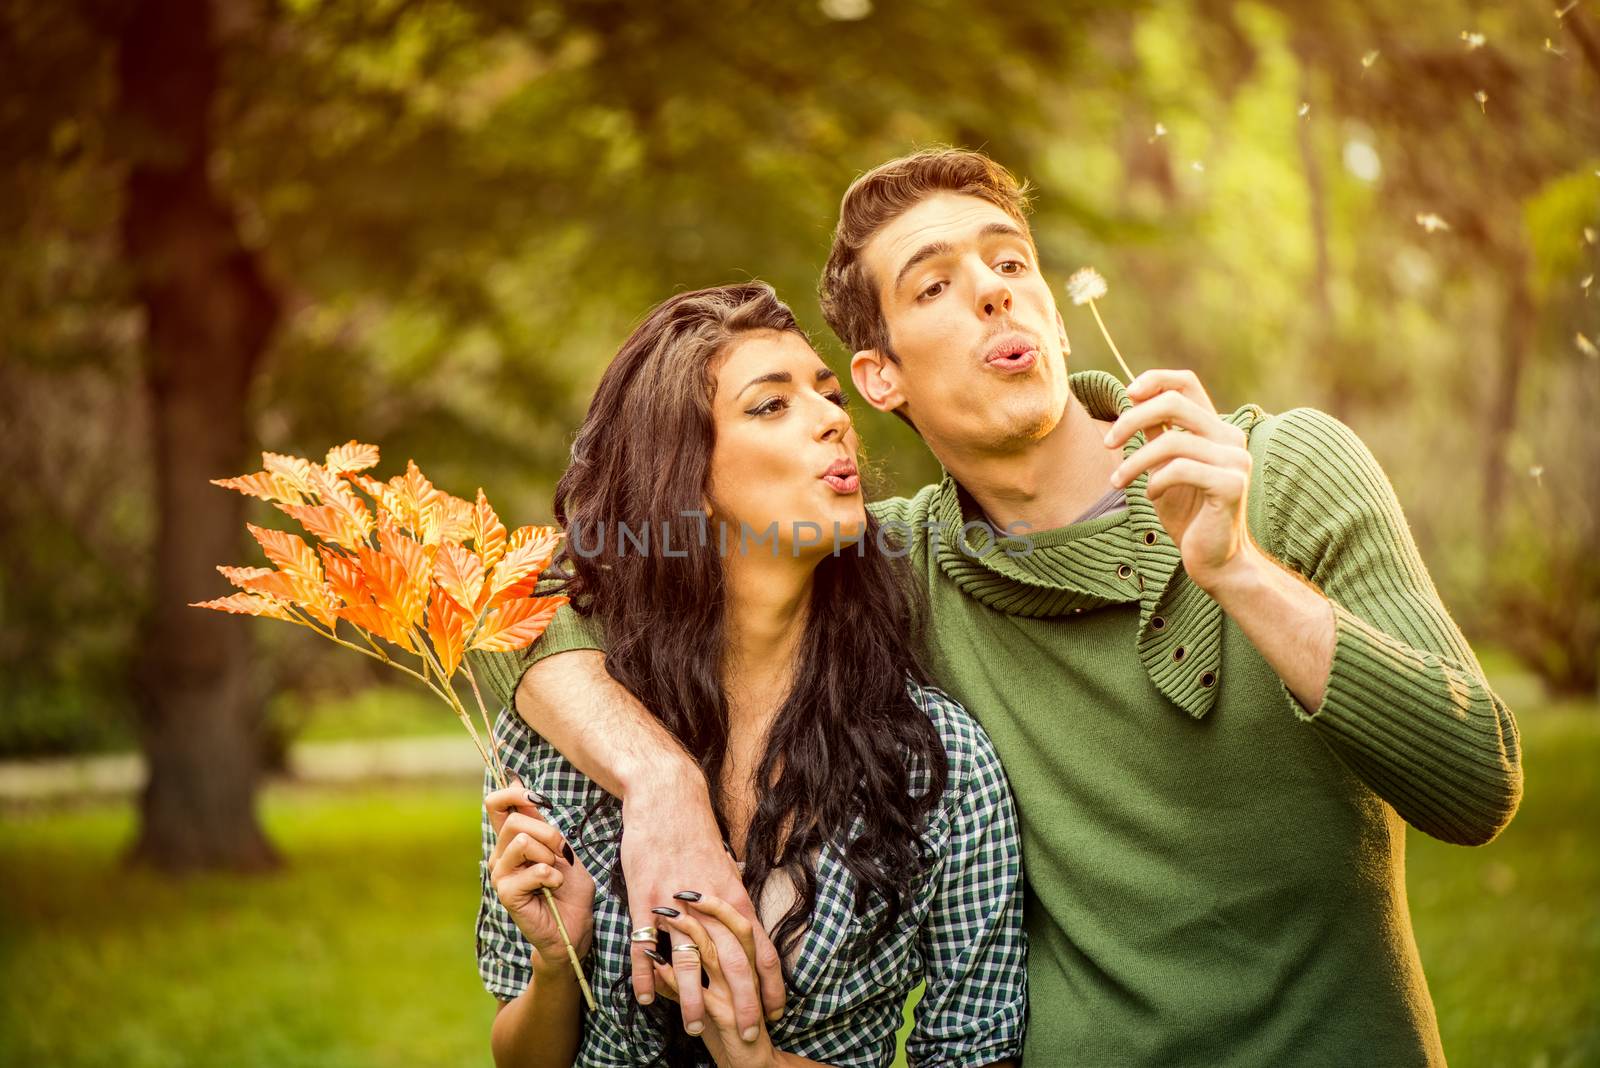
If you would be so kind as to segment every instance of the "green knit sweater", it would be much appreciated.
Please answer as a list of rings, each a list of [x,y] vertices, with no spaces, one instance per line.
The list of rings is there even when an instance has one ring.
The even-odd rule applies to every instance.
[[[1522,788],[1516,724],[1438,599],[1386,476],[1358,438],[1334,418],[1307,408],[1271,416],[1249,405],[1224,418],[1247,432],[1254,463],[1247,523],[1264,550],[1317,584],[1334,604],[1337,644],[1322,706],[1305,710],[1218,605],[1190,582],[1138,479],[1127,489],[1128,509],[1029,537],[990,545],[977,531],[962,550],[962,524],[982,517],[953,479],[872,507],[881,520],[898,519],[919,532],[908,560],[931,601],[930,654],[937,681],[977,716],[992,738],[1014,790],[1022,830],[1030,942],[1030,1021],[1024,1060],[1028,1065],[1413,1065],[1445,1062],[1407,911],[1404,871],[1405,822],[1446,841],[1476,845],[1491,839],[1515,812]],[[566,649],[601,647],[585,621],[566,610],[531,652],[478,660],[503,701],[528,663]],[[1073,375],[1072,390],[1094,417],[1109,419],[1131,406],[1118,381],[1100,371]]]

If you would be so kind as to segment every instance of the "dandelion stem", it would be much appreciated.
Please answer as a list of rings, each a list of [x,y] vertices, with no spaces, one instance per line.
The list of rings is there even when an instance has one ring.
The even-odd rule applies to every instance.
[[[1129,385],[1135,376],[1122,356],[1103,321],[1093,300],[1089,300],[1088,303],[1104,338],[1107,342],[1118,362]]]

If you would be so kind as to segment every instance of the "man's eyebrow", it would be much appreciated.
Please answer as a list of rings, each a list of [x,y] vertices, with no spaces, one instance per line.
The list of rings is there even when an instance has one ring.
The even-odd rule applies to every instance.
[[[754,386],[771,382],[789,383],[793,380],[791,374],[786,371],[775,371],[754,378],[742,388],[736,396],[740,396]],[[818,369],[815,375],[814,381],[819,383],[831,379],[837,379],[837,374],[831,369],[825,366]]]
[[[914,253],[899,272],[895,280],[894,289],[898,290],[912,271],[917,267],[931,258],[946,255],[953,251],[953,247],[949,242],[939,241],[924,246]],[[981,239],[999,236],[1017,239],[1031,246],[1028,236],[1015,226],[1007,223],[993,222],[986,224],[976,235]]]

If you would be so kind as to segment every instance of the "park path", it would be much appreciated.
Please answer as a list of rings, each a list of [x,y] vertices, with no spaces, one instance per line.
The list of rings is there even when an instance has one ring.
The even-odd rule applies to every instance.
[[[288,774],[276,780],[316,784],[340,784],[391,779],[450,778],[476,782],[482,774],[483,763],[471,741],[464,735],[296,743],[290,749]],[[143,787],[147,767],[138,753],[119,753],[69,758],[0,761],[0,805],[48,802],[106,794],[133,795]]]

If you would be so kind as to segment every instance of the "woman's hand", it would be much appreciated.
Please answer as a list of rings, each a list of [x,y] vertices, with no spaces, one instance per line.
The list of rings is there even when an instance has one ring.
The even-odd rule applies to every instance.
[[[680,980],[700,986],[702,973],[706,982],[701,992],[706,1026],[700,1035],[719,1068],[772,1068],[778,1061],[764,1022],[757,1022],[754,1038],[748,1042],[741,1036],[734,1009],[731,991],[715,943],[696,914],[709,917],[725,925],[737,938],[751,968],[757,951],[752,924],[728,903],[711,895],[701,895],[697,901],[675,899],[674,905],[683,908],[678,916],[661,915],[659,922],[677,934],[671,960],[664,963],[652,958],[656,988],[674,1000],[679,1000]],[[688,950],[685,946],[695,946],[699,953]]]
[[[580,959],[587,955],[593,938],[594,881],[558,830],[543,820],[531,794],[513,775],[514,784],[486,795],[485,804],[497,840],[488,861],[491,884],[515,923],[535,949],[535,968],[568,971],[570,966],[560,932],[544,899],[543,888],[550,887],[563,921]]]

